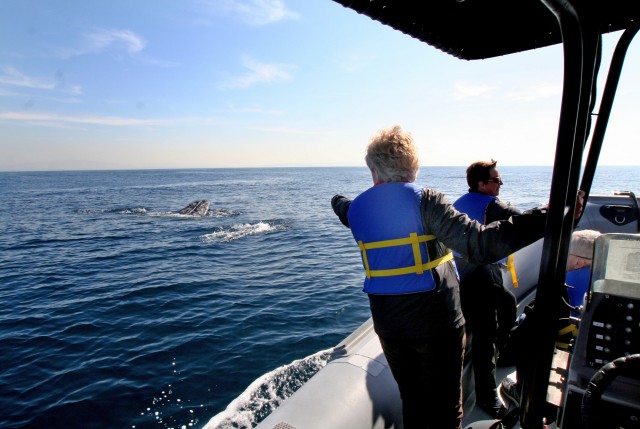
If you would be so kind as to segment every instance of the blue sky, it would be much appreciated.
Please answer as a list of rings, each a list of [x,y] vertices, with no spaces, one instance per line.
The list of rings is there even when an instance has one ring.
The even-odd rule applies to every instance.
[[[419,147],[422,165],[467,165],[475,160],[494,158],[502,165],[553,165],[562,78],[562,50],[558,46],[501,58],[470,62],[457,59],[329,0],[211,0],[97,1],[3,0],[0,18],[0,171],[28,170],[254,167],[271,166],[333,166],[362,165],[366,143],[378,129],[398,124],[413,134]],[[640,156],[640,81],[630,78],[640,76],[640,48],[635,41],[629,54],[601,159],[602,164],[639,165]],[[605,37],[605,59],[609,56],[620,32]],[[624,160],[616,155],[624,149]]]

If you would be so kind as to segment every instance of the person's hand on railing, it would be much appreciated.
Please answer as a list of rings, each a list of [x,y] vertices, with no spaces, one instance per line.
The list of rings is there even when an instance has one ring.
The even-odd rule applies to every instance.
[[[585,192],[582,190],[578,190],[577,196],[576,199],[576,204],[574,214],[574,220],[578,220],[581,216],[584,209],[584,200]]]

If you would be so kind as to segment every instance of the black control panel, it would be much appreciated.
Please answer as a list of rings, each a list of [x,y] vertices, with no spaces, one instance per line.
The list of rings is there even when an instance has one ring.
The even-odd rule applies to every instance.
[[[590,304],[594,308],[589,327],[582,326],[581,329],[588,329],[586,357],[586,364],[594,368],[599,368],[617,358],[634,354],[640,353],[640,300],[624,297],[599,293],[594,293]]]
[[[563,401],[564,407],[560,427],[568,429],[584,427],[585,420],[597,421],[597,429],[640,429],[640,372],[635,370],[640,352],[640,234],[603,234],[595,242],[589,297],[580,318],[578,334],[570,360]],[[633,363],[622,370],[621,362]]]

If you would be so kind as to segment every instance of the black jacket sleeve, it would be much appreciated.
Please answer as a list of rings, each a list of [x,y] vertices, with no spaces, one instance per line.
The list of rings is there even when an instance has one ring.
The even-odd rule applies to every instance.
[[[434,235],[446,246],[458,252],[470,262],[478,264],[490,263],[505,257],[543,237],[546,223],[546,209],[538,209],[530,210],[519,215],[512,215],[508,219],[496,221],[486,225],[482,225],[478,222],[470,219],[467,215],[459,212],[451,205],[443,194],[432,189],[424,189],[421,209],[427,232]]]
[[[546,209],[536,209],[513,215],[507,219],[493,222],[487,225],[483,225],[476,221],[471,219],[465,214],[457,211],[449,202],[443,194],[433,189],[424,188],[423,193],[421,211],[426,232],[435,235],[439,243],[433,243],[429,250],[434,250],[435,255],[430,253],[431,258],[442,256],[445,247],[455,250],[470,262],[478,264],[486,264],[503,258],[543,237],[546,223]],[[331,203],[333,210],[344,226],[350,227],[347,216],[351,200],[341,195],[337,195],[332,198]]]
[[[331,204],[335,214],[339,217],[341,223],[347,227],[349,227],[349,224],[347,215],[349,207],[352,201],[343,196],[338,194],[333,197],[331,201]]]
[[[497,220],[508,220],[511,216],[516,215],[520,215],[521,211],[516,207],[510,204],[504,202],[498,199],[490,202],[486,209],[485,213],[485,217],[487,224]]]

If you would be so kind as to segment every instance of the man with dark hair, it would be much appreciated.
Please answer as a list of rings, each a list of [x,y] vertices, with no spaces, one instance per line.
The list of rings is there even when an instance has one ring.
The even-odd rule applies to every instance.
[[[454,253],[460,277],[460,288],[462,308],[471,337],[476,399],[476,403],[494,418],[502,418],[508,411],[498,395],[496,377],[496,363],[499,352],[506,343],[511,329],[515,323],[518,302],[512,292],[503,285],[502,271],[506,268],[507,257],[488,264],[472,263],[461,257],[458,253]],[[472,164],[466,169],[467,181],[469,188],[468,193],[456,200],[453,205],[459,211],[465,213],[472,219],[484,225],[500,220],[508,220],[511,216],[521,214],[519,209],[503,202],[498,198],[502,180],[496,166],[498,161],[479,161]]]

